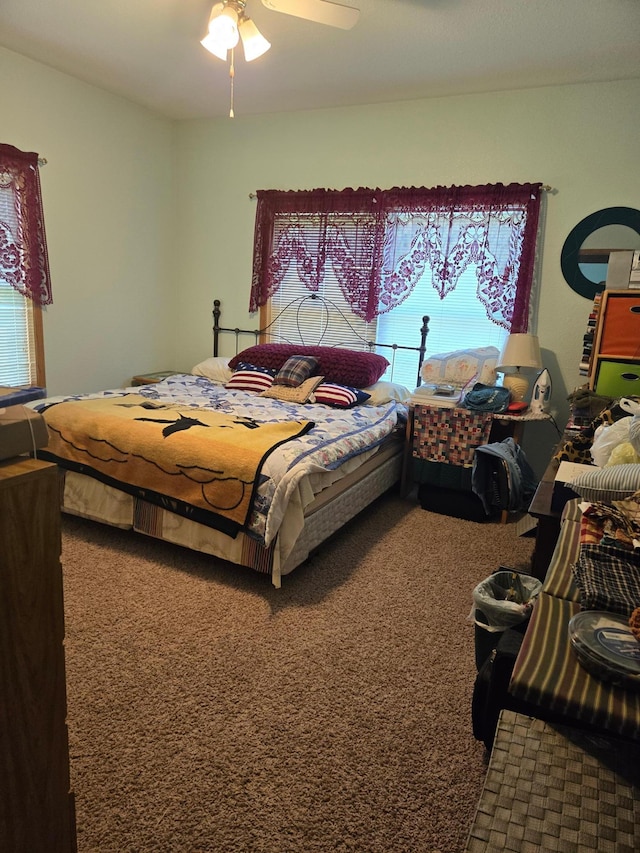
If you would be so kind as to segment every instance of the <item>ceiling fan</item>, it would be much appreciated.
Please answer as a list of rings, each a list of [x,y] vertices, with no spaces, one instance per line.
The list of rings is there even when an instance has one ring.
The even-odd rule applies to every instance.
[[[251,61],[266,52],[272,46],[261,34],[254,23],[245,12],[247,0],[223,0],[214,4],[210,16],[207,34],[201,42],[204,47],[220,59],[226,60],[228,51],[234,49],[241,38],[246,61]],[[360,10],[331,0],[262,0],[263,5],[270,10],[287,14],[307,20],[344,29],[351,29],[358,20]]]
[[[271,10],[284,13],[315,22],[343,29],[352,29],[359,17],[359,10],[355,8],[328,0],[262,0],[263,5]]]
[[[255,24],[246,13],[246,0],[224,0],[214,3],[210,15],[207,33],[200,43],[210,52],[225,62],[230,55],[231,100],[230,117],[234,116],[233,98],[234,62],[234,49],[241,39],[243,47],[245,60],[249,62],[264,54],[271,46],[270,42],[261,34]],[[359,10],[331,0],[262,0],[263,5],[270,10],[280,12],[311,21],[343,29],[352,29],[359,17]]]

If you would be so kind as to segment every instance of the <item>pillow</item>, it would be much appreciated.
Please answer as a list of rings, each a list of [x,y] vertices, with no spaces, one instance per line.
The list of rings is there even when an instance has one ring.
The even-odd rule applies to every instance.
[[[372,352],[322,346],[305,346],[288,344],[273,343],[269,344],[258,344],[244,350],[230,360],[230,365],[233,369],[239,361],[247,361],[278,371],[291,355],[312,355],[318,359],[318,373],[324,376],[327,382],[347,385],[353,387],[364,388],[377,382],[389,365],[388,360],[382,356]]]
[[[240,362],[237,370],[235,370],[230,380],[225,384],[225,388],[233,390],[239,390],[257,393],[264,391],[271,387],[274,380],[274,372],[266,368],[261,367],[257,367],[248,363]]]
[[[499,351],[495,346],[463,349],[447,353],[433,355],[423,362],[421,369],[421,375],[425,384],[449,383],[460,386],[464,385],[474,380],[485,385],[494,385],[496,380],[496,367],[499,355]]]
[[[409,400],[411,393],[405,386],[388,381],[379,381],[374,384],[363,389],[370,396],[365,405],[378,406],[392,401],[405,402]]]
[[[570,484],[571,489],[587,501],[608,503],[615,501],[624,500],[640,490],[640,463],[633,464],[623,464],[602,468],[598,468],[579,474]]]
[[[301,355],[296,355],[290,357],[278,371],[274,380],[275,385],[291,387],[297,387],[314,373],[318,365],[317,359],[313,356]]]
[[[231,377],[233,372],[229,365],[230,358],[226,357],[211,357],[199,363],[192,368],[191,373],[194,375],[204,376],[212,381],[225,384]]]
[[[305,403],[310,400],[315,390],[322,382],[324,377],[318,376],[309,378],[296,387],[291,387],[273,384],[270,388],[260,393],[260,397],[266,397],[276,399],[287,402],[300,403]]]
[[[347,386],[330,383],[321,383],[315,390],[312,402],[327,405],[334,408],[349,409],[370,399],[370,395],[362,390]]]

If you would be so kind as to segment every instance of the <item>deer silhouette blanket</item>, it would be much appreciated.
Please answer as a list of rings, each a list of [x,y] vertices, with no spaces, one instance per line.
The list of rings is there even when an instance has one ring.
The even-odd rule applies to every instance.
[[[50,438],[43,456],[54,461],[65,460],[63,464],[171,509],[173,500],[193,507],[194,518],[231,534],[247,525],[265,459],[280,445],[305,434],[314,426],[314,421],[302,420],[261,422],[249,417],[149,399],[134,392],[120,396],[68,401],[53,405],[44,412]]]

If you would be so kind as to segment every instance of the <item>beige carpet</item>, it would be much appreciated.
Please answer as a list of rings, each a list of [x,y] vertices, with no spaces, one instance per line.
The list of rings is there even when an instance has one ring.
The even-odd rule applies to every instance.
[[[367,853],[453,853],[463,850],[486,768],[484,750],[471,734],[470,701],[475,672],[473,626],[467,621],[473,587],[500,565],[527,565],[534,540],[517,536],[515,525],[476,524],[426,512],[414,503],[390,493],[340,533],[314,559],[283,580],[283,589],[273,589],[269,578],[133,534],[66,517],[63,523],[68,699],[72,786],[76,797],[79,853],[170,853],[324,853],[328,851]]]

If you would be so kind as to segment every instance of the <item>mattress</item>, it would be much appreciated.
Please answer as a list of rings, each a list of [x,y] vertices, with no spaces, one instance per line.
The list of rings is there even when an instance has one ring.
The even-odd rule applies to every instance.
[[[403,455],[403,436],[397,433],[390,437],[378,448],[365,454],[366,458],[351,459],[335,472],[332,483],[316,493],[313,478],[306,477],[299,482],[292,496],[275,539],[269,546],[265,546],[249,535],[242,532],[233,537],[188,519],[85,475],[60,469],[62,510],[66,513],[141,533],[271,575],[273,584],[279,588],[282,576],[288,574],[305,560],[314,549],[400,480]]]
[[[309,407],[319,425],[316,436],[304,436],[297,448],[290,442],[286,450],[293,465],[276,461],[264,470],[272,476],[265,478],[251,526],[232,534],[195,520],[181,511],[172,511],[171,502],[159,503],[87,473],[68,468],[61,459],[61,506],[64,512],[141,533],[271,575],[274,586],[280,586],[281,578],[306,559],[314,548],[400,479],[404,441],[401,407],[395,413],[395,404],[352,414],[327,412],[325,407]],[[172,377],[164,390],[160,383],[141,390],[154,401],[169,397],[184,402],[191,393],[194,377]],[[237,394],[220,402],[219,389],[212,390],[207,380],[196,379],[196,393],[206,398],[204,402],[245,407],[248,403],[257,414],[258,401]],[[267,499],[271,494],[279,498],[275,504]],[[358,421],[365,423],[361,430]]]

